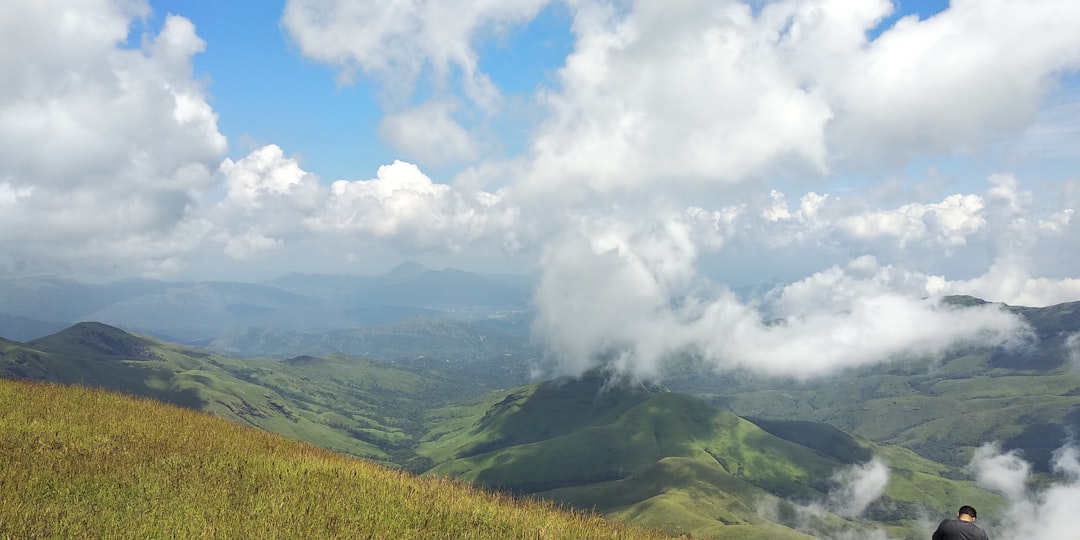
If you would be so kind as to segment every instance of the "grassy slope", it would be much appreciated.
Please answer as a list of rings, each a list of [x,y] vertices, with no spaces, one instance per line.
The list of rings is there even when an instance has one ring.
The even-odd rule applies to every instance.
[[[0,518],[0,537],[62,537],[189,538],[193,537],[328,538],[658,538],[663,536],[614,524],[586,514],[556,511],[550,504],[515,501],[443,479],[423,479],[231,423],[218,418],[154,402],[91,389],[0,379]]]
[[[1020,448],[1045,471],[1050,451],[1064,444],[1068,433],[1080,427],[1080,376],[1064,367],[1039,375],[1017,375],[1012,371],[988,366],[990,354],[970,354],[947,360],[943,365],[909,364],[910,373],[900,374],[869,370],[848,371],[828,380],[786,385],[779,388],[738,390],[725,394],[703,395],[738,413],[774,418],[810,420],[824,422],[874,441],[910,448],[931,459],[956,466],[966,464],[975,448],[989,441],[1005,441],[1008,448]]]
[[[410,451],[418,410],[430,402],[448,398],[456,387],[453,380],[440,379],[437,373],[413,373],[385,364],[336,356],[316,359],[306,357],[285,361],[232,359],[142,336],[137,336],[98,323],[82,323],[55,335],[25,343],[0,342],[0,374],[29,379],[100,386],[194,408],[343,453],[419,467],[426,466]]]
[[[805,502],[822,501],[833,486],[829,477],[844,465],[878,452],[893,468],[893,476],[885,497],[872,509],[897,538],[918,534],[910,525],[924,513],[948,512],[958,496],[981,502],[987,509],[1001,504],[997,498],[975,488],[971,482],[941,478],[963,474],[897,448],[872,448],[853,440],[830,427],[818,424],[815,437],[804,437],[801,444],[778,437],[745,420],[686,395],[619,388],[599,392],[599,383],[587,379],[563,384],[543,383],[492,395],[460,406],[433,412],[429,419],[438,427],[418,450],[439,464],[430,473],[455,476],[488,485],[531,493],[673,533],[740,538],[792,538],[804,536],[763,518],[758,510],[761,504],[781,504],[781,498]],[[863,526],[832,515],[824,530],[856,529]]]
[[[446,401],[462,388],[461,380],[439,369],[409,370],[337,356],[296,358],[285,362],[231,359],[130,334],[102,325],[84,324],[46,339],[26,343],[0,342],[0,368],[19,376],[109,386],[198,408],[338,451],[397,463],[419,470],[440,462],[434,471],[542,495],[675,532],[689,528],[697,533],[769,538],[783,536],[758,515],[756,504],[778,494],[798,500],[821,499],[833,469],[852,461],[851,444],[842,433],[809,425],[775,436],[784,426],[765,429],[682,396],[617,388],[598,393],[595,379],[559,385],[540,384],[485,396],[430,412],[426,426],[414,420],[421,408]],[[978,400],[947,406],[969,406],[972,415],[952,426],[936,427],[924,402],[912,402],[913,379],[923,391],[941,383],[944,393],[966,384],[983,399],[1026,399],[1054,377],[1017,377],[1015,369],[991,368],[985,381],[962,378],[974,369],[998,360],[972,353],[936,367],[937,383],[923,385],[916,376],[928,373],[926,366],[848,381],[850,386],[820,393],[805,385],[733,394],[727,398],[764,416],[783,419],[766,408],[791,406],[792,416],[841,423],[826,414],[815,417],[814,413],[853,407],[867,429],[886,428],[901,419],[917,429],[931,430],[924,446],[942,447],[933,430],[952,431],[959,440],[988,424],[970,419],[990,414]],[[927,507],[935,513],[951,509],[958,494],[991,507],[998,501],[964,483],[942,478],[963,478],[963,473],[887,447],[875,447],[896,470],[884,500],[867,512],[905,534],[912,515]],[[417,457],[411,449],[412,437],[426,431]],[[1063,378],[1054,386],[1067,397],[1074,385]],[[1029,404],[1021,403],[1022,415],[1032,412]]]

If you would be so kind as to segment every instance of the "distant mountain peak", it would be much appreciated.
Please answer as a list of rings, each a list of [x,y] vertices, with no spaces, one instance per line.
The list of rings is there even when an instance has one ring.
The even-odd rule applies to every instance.
[[[421,264],[411,260],[407,260],[399,264],[385,274],[385,277],[402,278],[406,279],[418,276],[419,275],[430,270],[429,268]]]
[[[953,306],[964,307],[968,307],[984,305],[990,303],[984,300],[968,295],[950,295],[942,298],[942,303]]]
[[[100,322],[81,322],[55,334],[28,342],[31,347],[46,346],[52,348],[89,350],[95,353],[124,358],[144,360],[162,360],[161,356],[153,350],[151,342],[120,329]]]
[[[589,370],[577,376],[563,376],[539,383],[543,387],[556,390],[567,385],[581,389],[590,389],[598,395],[613,391],[626,392],[630,394],[656,394],[669,392],[663,386],[644,381],[638,381],[627,377],[622,374],[608,368],[598,367]]]

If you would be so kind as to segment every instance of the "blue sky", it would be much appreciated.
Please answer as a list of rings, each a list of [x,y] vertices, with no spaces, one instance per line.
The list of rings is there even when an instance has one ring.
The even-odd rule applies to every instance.
[[[835,289],[867,287],[918,297],[962,293],[1015,303],[1043,304],[1080,297],[1080,257],[1075,210],[1080,204],[1080,43],[1080,9],[1065,0],[979,2],[600,0],[392,3],[361,0],[290,0],[270,2],[91,0],[80,3],[15,1],[0,9],[3,38],[0,66],[9,74],[0,87],[0,272],[5,275],[50,274],[99,280],[137,276],[165,279],[267,279],[286,272],[379,273],[409,259],[432,266],[551,275],[613,264],[669,298],[715,288],[812,283]]]
[[[215,110],[220,114],[219,128],[230,140],[230,156],[237,159],[261,144],[275,143],[302,157],[303,164],[328,181],[358,178],[399,157],[376,133],[382,112],[378,101],[379,82],[361,76],[353,84],[338,84],[335,67],[309,60],[298,51],[280,22],[285,3],[281,1],[257,1],[162,0],[149,2],[153,12],[146,20],[136,21],[130,36],[134,46],[145,32],[157,33],[169,13],[189,18],[207,44],[206,51],[193,57],[195,74],[210,79],[208,87]],[[573,49],[572,20],[565,6],[556,4],[545,7],[535,19],[518,25],[507,35],[482,35],[475,38],[482,68],[503,92],[527,98],[538,88],[558,85],[554,73]],[[869,33],[875,36],[902,17],[912,15],[925,19],[948,7],[948,0],[896,1],[895,10]],[[508,121],[497,130],[508,154],[521,152],[528,130]]]
[[[138,38],[145,31],[157,33],[169,13],[185,16],[195,24],[198,33],[207,43],[206,51],[193,57],[195,76],[208,78],[212,105],[219,114],[219,128],[230,140],[230,155],[238,159],[256,147],[269,143],[276,143],[304,156],[304,162],[330,179],[347,178],[373,170],[380,164],[392,161],[394,153],[380,141],[374,130],[381,115],[370,80],[347,86],[337,85],[334,68],[303,58],[295,49],[279,25],[284,3],[276,1],[246,2],[222,2],[199,0],[152,2],[153,14],[145,23],[133,27],[132,38]]]
[[[380,82],[361,76],[349,84],[339,84],[335,67],[305,59],[280,24],[285,2],[273,1],[216,2],[201,0],[152,1],[153,15],[133,26],[131,37],[136,41],[143,32],[157,33],[169,13],[188,17],[207,44],[207,50],[192,59],[196,75],[208,77],[213,106],[220,116],[219,127],[231,142],[229,154],[237,160],[257,146],[274,142],[302,157],[303,163],[326,181],[361,178],[399,157],[376,133],[382,113],[379,100]],[[538,87],[555,85],[554,73],[572,50],[571,19],[564,6],[553,5],[543,9],[534,20],[519,25],[508,35],[480,35],[476,40],[482,68],[505,93],[528,98]],[[509,119],[496,127],[507,154],[521,151],[527,130]],[[417,89],[418,98],[431,90],[422,87]]]

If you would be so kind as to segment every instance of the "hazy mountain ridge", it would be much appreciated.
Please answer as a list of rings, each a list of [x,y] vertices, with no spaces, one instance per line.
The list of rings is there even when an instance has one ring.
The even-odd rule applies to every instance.
[[[127,280],[98,284],[46,277],[0,279],[0,334],[13,339],[32,339],[82,321],[97,321],[178,342],[203,345],[224,335],[254,327],[313,332],[392,323],[416,316],[470,320],[502,318],[526,312],[531,291],[531,280],[524,276],[474,273],[451,269],[434,271],[413,263],[406,263],[381,276],[312,275],[294,274],[263,283],[217,282],[173,282],[150,280]]]
[[[337,352],[353,355],[389,359],[423,356],[433,356],[443,360],[465,361],[493,355],[519,355],[527,351],[525,345],[526,337],[521,332],[511,333],[500,327],[485,324],[446,319],[423,317],[413,317],[388,324],[314,332],[252,327],[226,334],[209,342],[206,347],[223,353],[248,356],[287,357],[306,354],[319,355]]]

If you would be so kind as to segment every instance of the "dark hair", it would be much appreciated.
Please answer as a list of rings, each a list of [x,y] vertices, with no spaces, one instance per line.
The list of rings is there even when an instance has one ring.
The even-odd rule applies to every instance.
[[[972,506],[965,505],[961,507],[958,512],[958,515],[967,515],[973,518],[977,517],[976,511]]]

